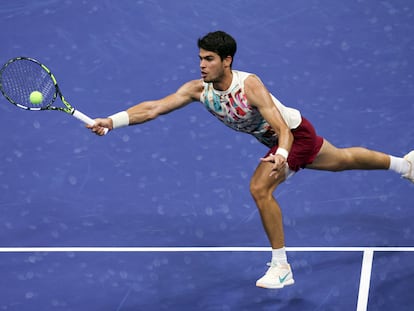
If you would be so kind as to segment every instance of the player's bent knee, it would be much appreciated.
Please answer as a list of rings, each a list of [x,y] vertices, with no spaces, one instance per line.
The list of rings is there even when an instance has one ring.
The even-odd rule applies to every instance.
[[[351,152],[349,152],[349,149],[342,149],[341,152],[340,159],[337,164],[336,170],[334,171],[342,171],[347,170],[353,168],[355,160]]]
[[[264,200],[267,200],[273,196],[273,192],[275,189],[274,187],[270,187],[267,185],[261,182],[256,182],[252,181],[250,184],[250,192],[254,200],[257,202]]]
[[[255,200],[259,200],[262,197],[266,196],[266,192],[264,189],[263,185],[259,182],[253,182],[253,180],[250,184],[250,192],[252,196]]]

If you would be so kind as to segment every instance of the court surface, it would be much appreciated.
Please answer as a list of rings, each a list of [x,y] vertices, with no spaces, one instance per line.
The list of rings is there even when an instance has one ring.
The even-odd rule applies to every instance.
[[[294,272],[295,284],[282,290],[263,290],[255,287],[255,282],[265,271],[270,252],[257,211],[248,191],[250,177],[260,158],[268,151],[249,136],[229,130],[196,103],[146,124],[115,131],[104,137],[93,136],[75,119],[60,112],[26,112],[0,98],[0,310],[15,311],[50,310],[105,311],[167,310],[412,310],[414,306],[414,227],[414,186],[393,173],[384,171],[331,173],[306,170],[298,173],[274,193],[283,208],[288,257]],[[341,147],[358,145],[401,156],[414,148],[412,121],[414,114],[414,2],[407,0],[386,1],[362,0],[226,1],[67,1],[35,1],[4,1],[0,6],[0,25],[3,30],[0,58],[2,63],[15,56],[31,56],[45,63],[55,75],[64,95],[71,104],[93,117],[110,115],[143,100],[159,98],[174,91],[187,80],[199,78],[197,39],[209,31],[221,29],[233,34],[239,44],[233,68],[258,74],[271,92],[286,105],[297,108],[314,124],[319,134]]]

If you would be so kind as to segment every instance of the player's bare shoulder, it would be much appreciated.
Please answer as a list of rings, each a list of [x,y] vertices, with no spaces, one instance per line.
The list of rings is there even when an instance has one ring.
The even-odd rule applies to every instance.
[[[257,75],[253,74],[251,74],[245,79],[244,84],[244,88],[246,96],[253,106],[256,106],[260,98],[265,95],[268,95],[269,92],[266,87]]]
[[[177,94],[181,94],[180,95],[185,97],[191,99],[191,101],[198,101],[200,100],[200,96],[203,90],[203,84],[202,80],[191,80],[182,85],[177,91]]]
[[[246,79],[244,83],[245,85],[245,87],[252,88],[260,87],[264,87],[264,85],[260,78],[257,75],[253,74],[249,74],[249,75]]]

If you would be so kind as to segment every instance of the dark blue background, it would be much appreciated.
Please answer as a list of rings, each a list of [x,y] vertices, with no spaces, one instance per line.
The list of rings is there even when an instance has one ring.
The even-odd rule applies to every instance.
[[[46,64],[56,76],[63,93],[72,105],[93,117],[106,116],[144,100],[160,98],[173,92],[186,81],[199,78],[197,39],[209,31],[220,29],[231,33],[237,39],[239,47],[234,63],[234,68],[257,73],[272,93],[286,105],[298,108],[315,126],[319,134],[339,147],[364,146],[401,157],[414,147],[412,120],[414,115],[414,3],[408,0],[386,1],[362,0],[224,1],[56,1],[21,1],[2,1],[0,8],[0,25],[3,30],[0,51],[2,63],[15,56],[31,56]],[[268,246],[258,214],[248,190],[249,180],[260,158],[267,150],[251,137],[231,131],[217,121],[197,103],[146,124],[117,130],[102,138],[92,135],[76,120],[59,112],[27,112],[12,106],[3,97],[0,101],[0,246]],[[264,272],[268,253],[109,254],[91,253],[0,254],[0,310],[318,310],[355,310],[362,253],[301,253],[289,253],[297,284],[278,292],[256,289],[253,282]],[[390,171],[357,171],[338,173],[302,171],[274,193],[283,207],[287,246],[413,246],[413,185]],[[413,304],[412,257],[410,253],[375,254],[370,302],[371,310],[384,310],[397,304],[401,311]]]

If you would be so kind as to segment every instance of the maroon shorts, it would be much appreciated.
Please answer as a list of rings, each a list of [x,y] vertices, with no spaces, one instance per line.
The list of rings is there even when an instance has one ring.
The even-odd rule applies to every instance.
[[[300,168],[303,168],[307,165],[312,163],[316,157],[322,146],[323,142],[323,138],[317,135],[314,128],[310,122],[306,119],[302,117],[302,122],[297,128],[292,130],[292,132],[294,139],[287,161],[290,169],[294,171],[299,171]],[[278,145],[274,145],[269,151],[266,155],[267,156],[276,152]]]

